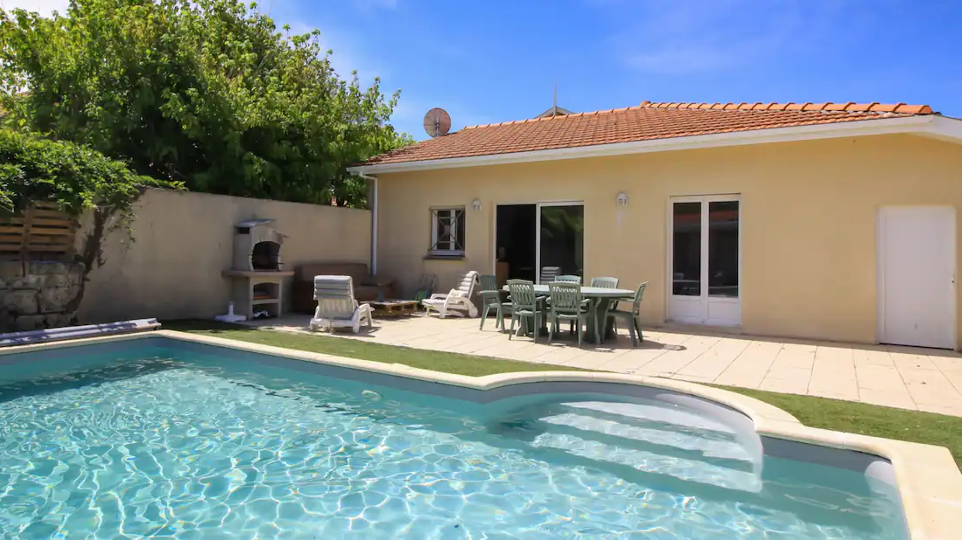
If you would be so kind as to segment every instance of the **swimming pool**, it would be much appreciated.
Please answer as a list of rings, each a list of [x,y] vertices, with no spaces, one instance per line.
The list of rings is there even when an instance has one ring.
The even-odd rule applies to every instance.
[[[506,386],[483,391],[164,338],[145,338],[0,356],[0,529],[5,537],[46,538],[57,536],[105,538],[149,536],[187,538],[553,538],[564,537],[905,539],[909,537],[891,464],[870,455],[757,436],[748,417],[729,408],[684,394],[645,387],[576,381]]]

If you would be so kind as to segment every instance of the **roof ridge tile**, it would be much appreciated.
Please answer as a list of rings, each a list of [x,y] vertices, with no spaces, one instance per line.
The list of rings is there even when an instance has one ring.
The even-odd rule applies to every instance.
[[[585,111],[571,114],[473,125],[462,127],[459,131],[472,130],[483,128],[504,127],[522,124],[535,124],[539,122],[562,122],[576,118],[595,117],[644,110],[658,110],[670,115],[670,111],[694,111],[768,113],[772,112],[823,113],[830,113],[835,116],[853,116],[861,118],[874,115],[879,117],[897,115],[903,116],[937,114],[929,105],[909,105],[901,102],[893,104],[844,102],[801,103],[789,102],[750,103],[718,102],[653,102],[645,99],[638,105],[605,110]]]
[[[756,111],[761,110],[774,111],[834,111],[857,112],[874,112],[878,113],[895,112],[902,114],[935,114],[928,105],[908,105],[904,103],[888,104],[883,104],[876,102],[866,103],[844,102],[846,103],[826,102],[815,103],[811,102],[800,103],[796,102],[772,102],[768,103],[756,102],[752,103],[744,102],[739,103],[729,102],[725,103],[715,102],[654,102],[645,99],[639,104],[638,108],[657,109],[683,109],[694,110],[699,109],[722,110],[749,110]]]

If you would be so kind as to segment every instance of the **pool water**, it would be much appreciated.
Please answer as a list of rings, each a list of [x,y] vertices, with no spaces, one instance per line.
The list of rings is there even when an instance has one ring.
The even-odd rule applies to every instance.
[[[907,537],[895,487],[846,469],[755,455],[730,429],[704,417],[643,400],[600,395],[533,395],[484,405],[325,377],[279,365],[163,348],[141,347],[133,357],[71,358],[0,366],[0,537],[9,538],[363,538],[630,538],[663,539],[784,538],[901,540]]]

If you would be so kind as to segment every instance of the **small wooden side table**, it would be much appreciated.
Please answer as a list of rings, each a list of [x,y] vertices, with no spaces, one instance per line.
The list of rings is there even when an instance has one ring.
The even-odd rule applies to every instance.
[[[366,302],[371,306],[374,318],[390,318],[414,315],[417,311],[417,302],[412,300],[384,300],[382,301],[372,301]]]

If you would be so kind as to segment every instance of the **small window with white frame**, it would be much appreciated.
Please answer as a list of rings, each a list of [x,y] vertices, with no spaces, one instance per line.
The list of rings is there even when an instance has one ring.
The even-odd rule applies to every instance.
[[[465,207],[460,207],[431,208],[431,246],[429,250],[429,255],[446,256],[463,256],[465,249]]]

